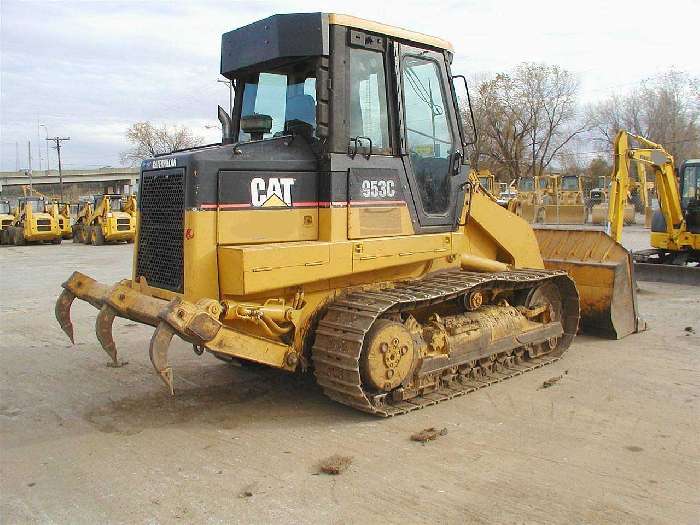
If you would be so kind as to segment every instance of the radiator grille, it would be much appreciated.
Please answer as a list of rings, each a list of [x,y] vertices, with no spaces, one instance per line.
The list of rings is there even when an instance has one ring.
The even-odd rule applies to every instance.
[[[148,285],[181,293],[183,289],[183,231],[184,209],[184,169],[143,172],[140,184],[140,201],[139,205],[140,219],[136,275],[145,277]]]

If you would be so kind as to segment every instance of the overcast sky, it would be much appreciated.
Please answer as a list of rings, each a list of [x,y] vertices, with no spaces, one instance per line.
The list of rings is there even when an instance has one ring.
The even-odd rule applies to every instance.
[[[523,0],[397,1],[262,1],[160,2],[144,0],[121,2],[30,2],[0,0],[0,141],[0,170],[16,169],[16,145],[19,141],[20,167],[27,167],[27,140],[32,140],[33,167],[38,170],[37,143],[41,143],[42,168],[47,165],[43,127],[38,140],[37,121],[47,126],[50,136],[71,136],[63,151],[64,166],[69,169],[119,165],[119,154],[127,148],[123,132],[136,121],[188,125],[210,142],[219,140],[216,105],[228,106],[228,88],[217,83],[221,33],[275,13],[323,10],[346,13],[443,37],[454,43],[456,55],[453,73],[502,72],[525,60],[561,65],[579,75],[582,101],[594,101],[631,88],[641,80],[652,77],[673,67],[700,76],[699,41],[700,0],[646,1],[589,0],[584,2]],[[56,167],[55,151],[50,151],[52,169]]]

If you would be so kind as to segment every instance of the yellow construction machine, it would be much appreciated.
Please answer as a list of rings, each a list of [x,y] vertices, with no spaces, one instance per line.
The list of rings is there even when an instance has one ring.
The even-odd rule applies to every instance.
[[[120,194],[106,194],[104,195],[95,195],[90,198],[81,198],[81,207],[74,228],[78,233],[78,242],[95,245],[102,245],[106,243],[125,242],[130,243],[134,242],[136,223],[136,217],[134,200],[130,197],[125,201]]]
[[[483,170],[479,170],[477,174],[480,186],[493,196],[497,195],[495,187],[496,187],[495,177],[488,168]]]
[[[544,222],[544,213],[543,199],[547,186],[547,178],[538,176],[524,176],[519,178],[516,186],[517,192],[514,198],[509,201],[507,207],[510,212],[522,218],[530,223],[540,223]]]
[[[12,212],[11,207],[9,200],[3,199],[0,202],[0,244],[10,244],[9,236],[8,232],[11,225],[14,219]]]
[[[564,175],[554,174],[541,177],[543,180],[546,176],[547,184],[542,199],[544,211],[542,222],[546,224],[582,224],[586,223],[588,211],[584,198],[582,179],[577,175]]]
[[[12,225],[7,229],[6,236],[10,243],[16,245],[23,245],[27,243],[44,242],[50,242],[54,244],[61,244],[62,236],[58,222],[50,212],[45,198],[37,196],[23,196],[18,199],[18,204],[14,212]]]
[[[697,265],[700,261],[700,160],[688,160],[683,164],[680,174],[680,186],[677,181],[674,159],[662,146],[643,137],[621,130],[616,137],[614,145],[614,155],[615,161],[610,192],[610,204],[607,227],[611,237],[617,241],[621,240],[623,224],[623,209],[630,186],[630,164],[635,163],[647,166],[654,172],[655,187],[659,203],[659,210],[655,211],[652,219],[650,243],[651,249],[635,252],[634,257],[635,263],[658,265]],[[651,266],[650,271],[662,272],[661,266]],[[695,280],[700,269],[695,269]]]
[[[276,15],[222,35],[221,73],[236,86],[232,116],[221,108],[222,144],[185,150],[145,160],[141,166],[136,244],[132,277],[109,286],[76,271],[64,284],[55,311],[61,327],[73,341],[70,307],[76,296],[99,309],[95,333],[115,365],[119,364],[111,327],[116,316],[156,327],[148,350],[153,367],[172,393],[175,383],[167,352],[174,335],[190,343],[197,355],[206,351],[225,359],[259,363],[290,372],[312,370],[328,397],[360,410],[383,416],[399,414],[452,398],[557,360],[573,341],[583,311],[582,325],[618,338],[638,329],[629,254],[611,240],[578,236],[577,246],[557,252],[577,232],[555,232],[540,245],[530,226],[478,190],[479,182],[465,162],[469,138],[461,122],[456,87],[466,88],[465,78],[451,74],[452,45],[441,39],[345,15],[315,13]],[[561,264],[573,264],[598,279],[575,285]]]
[[[88,195],[79,197],[78,208],[76,215],[76,219],[72,226],[74,243],[88,243],[88,228],[90,225],[89,220],[92,215],[93,211],[95,196]]]
[[[71,209],[69,203],[63,203],[56,201],[54,201],[47,205],[47,210],[58,223],[62,234],[62,239],[69,239],[73,238],[73,232],[71,222]]]
[[[610,178],[606,177],[600,177],[599,187],[592,189],[590,194],[591,202],[591,223],[597,225],[606,223],[608,218],[609,208],[609,203],[608,199],[610,183]],[[634,204],[631,201],[631,192],[625,199],[623,220],[625,225],[635,224],[636,220],[636,212]],[[645,202],[645,209],[647,208]]]

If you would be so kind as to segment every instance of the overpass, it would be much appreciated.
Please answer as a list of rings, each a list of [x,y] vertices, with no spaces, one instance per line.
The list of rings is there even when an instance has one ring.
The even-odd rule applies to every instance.
[[[63,201],[76,201],[80,195],[103,193],[131,193],[138,189],[139,168],[117,168],[108,167],[92,170],[63,170]],[[35,170],[31,175],[25,170],[9,172],[0,172],[0,197],[14,201],[25,192],[26,187],[32,186],[33,189],[49,197],[58,199],[60,195],[60,182],[57,170]]]

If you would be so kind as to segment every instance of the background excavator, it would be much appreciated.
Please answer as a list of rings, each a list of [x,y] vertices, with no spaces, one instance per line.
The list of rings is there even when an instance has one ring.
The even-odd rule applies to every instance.
[[[380,417],[400,414],[470,392],[559,359],[581,326],[617,338],[639,330],[629,253],[601,232],[552,231],[540,239],[526,222],[508,212],[478,188],[479,181],[465,161],[471,139],[459,116],[457,89],[467,87],[465,78],[451,73],[453,47],[442,39],[345,15],[314,13],[276,15],[222,35],[221,73],[237,87],[231,116],[219,106],[223,142],[144,160],[141,167],[136,245],[132,278],[109,286],[76,271],[65,283],[56,304],[56,318],[72,341],[71,305],[76,296],[99,309],[95,334],[115,365],[119,364],[111,326],[117,316],[156,327],[148,350],[153,367],[172,393],[175,384],[168,358],[169,345],[175,334],[192,345],[197,355],[206,351],[226,359],[255,362],[291,372],[311,370],[329,398]],[[560,266],[575,265],[574,280]]]
[[[607,227],[612,238],[619,241],[622,235],[624,208],[630,185],[630,166],[635,163],[647,166],[653,171],[659,206],[652,218],[650,241],[651,249],[635,252],[634,257],[635,263],[682,266],[687,265],[696,266],[700,261],[700,160],[687,160],[680,169],[680,184],[676,178],[676,170],[673,157],[660,145],[640,136],[621,130],[617,135],[614,144],[614,155],[615,161],[610,192],[610,204]],[[650,267],[650,271],[661,272],[662,267]],[[697,280],[700,268],[694,268],[695,280]]]

